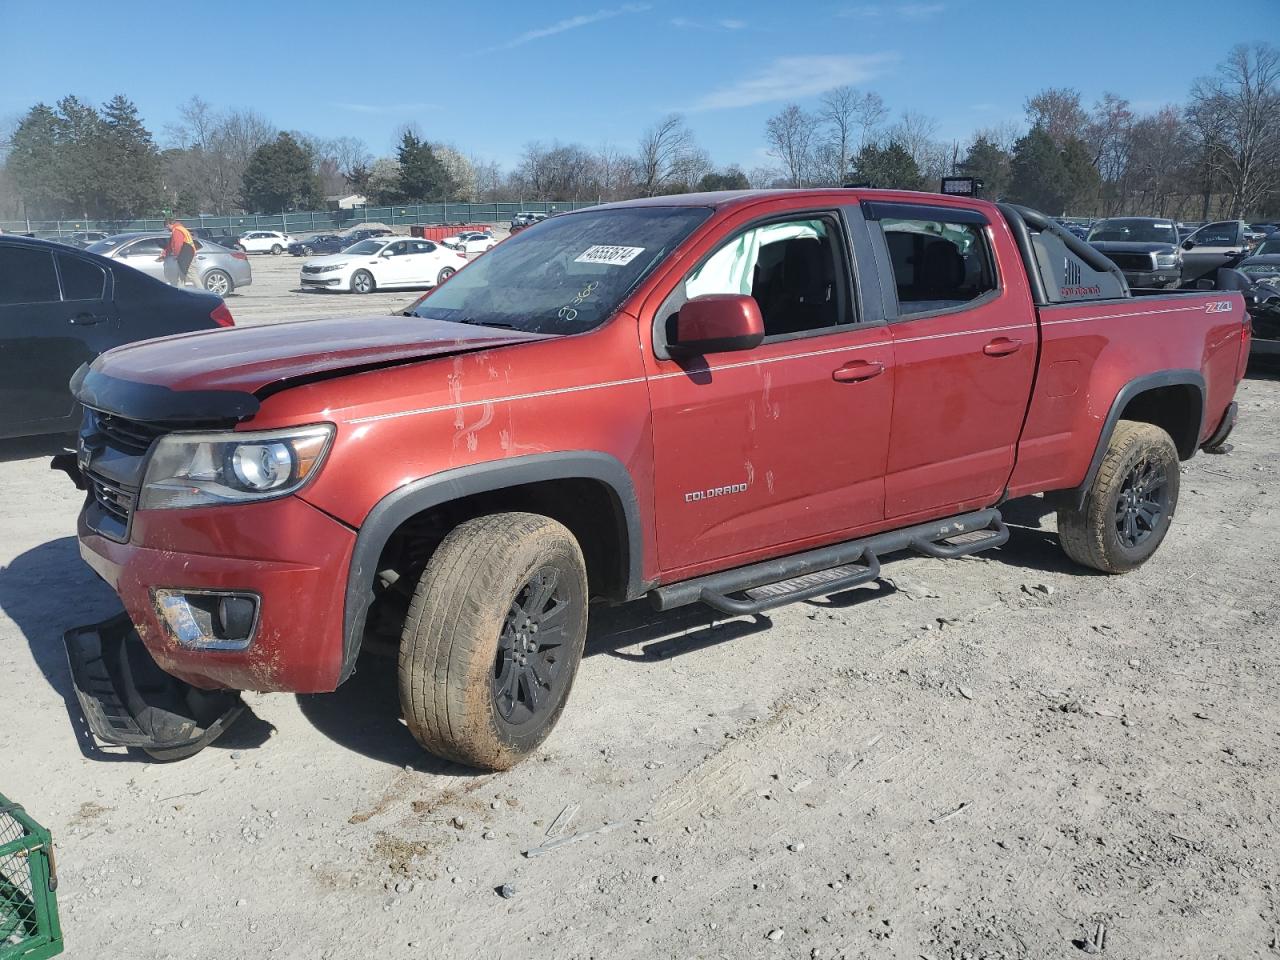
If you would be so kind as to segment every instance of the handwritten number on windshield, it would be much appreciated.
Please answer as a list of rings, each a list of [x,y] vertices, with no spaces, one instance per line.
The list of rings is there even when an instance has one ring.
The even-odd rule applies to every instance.
[[[572,300],[558,311],[558,317],[563,321],[571,322],[577,318],[578,314],[577,307],[583,303],[598,287],[599,281],[589,281]]]

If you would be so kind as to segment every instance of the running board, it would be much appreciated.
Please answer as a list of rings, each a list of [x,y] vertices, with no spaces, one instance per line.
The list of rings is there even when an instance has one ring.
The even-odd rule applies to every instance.
[[[650,591],[650,600],[658,610],[668,610],[700,601],[723,613],[734,616],[756,614],[795,602],[842,591],[876,579],[880,573],[880,556],[909,549],[936,558],[958,558],[1005,544],[1010,532],[995,508],[884,533],[661,587]]]

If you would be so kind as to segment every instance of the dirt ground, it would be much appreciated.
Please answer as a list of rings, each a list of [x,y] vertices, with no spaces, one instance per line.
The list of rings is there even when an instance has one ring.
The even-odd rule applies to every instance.
[[[0,544],[0,788],[54,831],[69,958],[813,958],[1068,958],[1086,954],[1135,959],[1280,957],[1280,778],[1279,511],[1271,497],[1280,455],[1280,378],[1263,372],[1244,382],[1234,452],[1186,464],[1181,505],[1168,540],[1150,564],[1126,577],[1091,576],[1068,564],[1036,499],[1008,505],[1014,535],[1003,549],[956,562],[911,557],[887,564],[880,583],[754,618],[715,621],[699,610],[657,615],[644,604],[594,611],[586,658],[564,719],[539,755],[504,775],[477,775],[421,754],[398,718],[392,662],[368,656],[347,686],[327,696],[247,695],[251,711],[224,739],[190,760],[166,765],[93,747],[82,731],[60,640],[63,630],[114,613],[117,601],[78,558],[72,532],[81,497],[38,456],[0,462],[4,506]],[[282,293],[298,261],[254,258],[256,275],[289,301],[278,305],[263,281],[230,304],[244,322],[409,303],[414,293],[360,298]]]

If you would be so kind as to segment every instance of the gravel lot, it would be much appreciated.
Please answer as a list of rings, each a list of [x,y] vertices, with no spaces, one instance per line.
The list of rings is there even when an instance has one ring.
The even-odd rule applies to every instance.
[[[1036,499],[1008,505],[1013,537],[1003,549],[956,562],[914,558],[888,564],[880,583],[751,619],[713,621],[699,610],[656,615],[644,603],[596,611],[576,690],[558,730],[538,757],[503,775],[476,775],[422,755],[398,719],[392,661],[368,656],[350,683],[331,696],[247,695],[252,712],[220,742],[190,760],[165,765],[91,748],[82,733],[60,641],[63,630],[114,613],[115,596],[79,561],[72,532],[81,497],[42,460],[11,444],[0,471],[5,500],[0,555],[0,787],[55,832],[67,956],[79,958],[629,957],[1068,958],[1091,952],[1105,929],[1104,958],[1274,958],[1280,951],[1280,825],[1279,594],[1280,512],[1271,496],[1279,454],[1280,378],[1256,372],[1241,387],[1242,420],[1230,456],[1199,456],[1185,468],[1181,509],[1163,549],[1140,571],[1118,579],[1085,574],[1068,564]],[[294,294],[299,259],[255,257],[255,285],[228,301],[239,323],[402,310],[417,294]]]

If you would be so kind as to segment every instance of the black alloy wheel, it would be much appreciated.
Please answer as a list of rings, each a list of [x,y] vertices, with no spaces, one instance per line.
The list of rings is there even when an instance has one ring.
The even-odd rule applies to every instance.
[[[565,628],[568,611],[577,598],[570,596],[555,566],[542,566],[518,592],[503,623],[494,662],[491,684],[491,692],[496,710],[503,720],[512,726],[540,723],[561,700],[560,692],[573,673],[563,668],[561,648],[566,639]]]
[[[1125,547],[1131,549],[1141,545],[1157,531],[1168,509],[1169,489],[1168,474],[1160,463],[1144,459],[1136,462],[1124,479],[1115,508],[1115,526],[1119,542]]]

